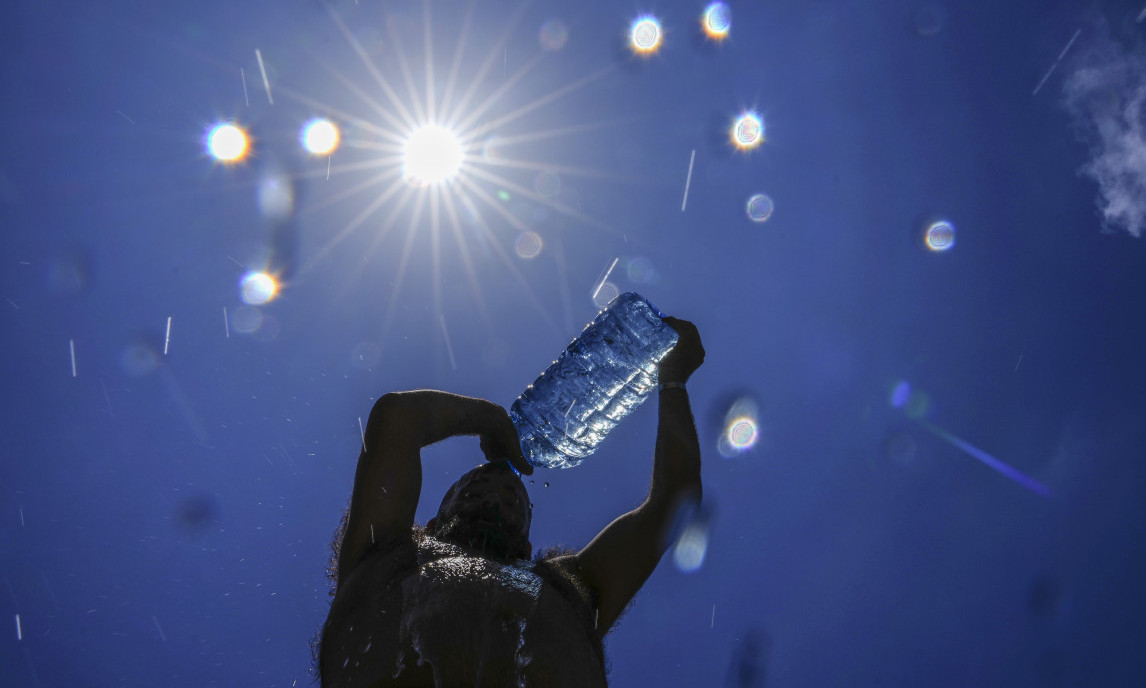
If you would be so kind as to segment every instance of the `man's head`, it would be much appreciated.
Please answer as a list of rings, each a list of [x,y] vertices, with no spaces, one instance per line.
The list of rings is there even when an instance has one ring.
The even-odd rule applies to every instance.
[[[441,503],[437,516],[427,523],[426,533],[441,540],[448,541],[497,560],[528,559],[532,552],[529,536],[532,508],[526,488],[507,462],[490,462],[477,467],[464,474],[449,488]]]

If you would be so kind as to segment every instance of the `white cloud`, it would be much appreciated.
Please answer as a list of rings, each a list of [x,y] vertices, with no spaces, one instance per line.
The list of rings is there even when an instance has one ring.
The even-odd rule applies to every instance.
[[[1064,104],[1074,121],[1082,138],[1090,147],[1090,158],[1080,169],[1081,173],[1095,180],[1099,187],[1097,204],[1102,216],[1104,230],[1110,232],[1122,230],[1138,238],[1146,231],[1146,52],[1121,46],[1111,39],[1103,26],[1099,40],[1081,57],[1075,70],[1066,80],[1063,87]]]

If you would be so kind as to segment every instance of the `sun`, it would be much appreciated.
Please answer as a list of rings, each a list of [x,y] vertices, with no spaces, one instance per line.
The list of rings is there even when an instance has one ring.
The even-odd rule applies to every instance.
[[[427,125],[413,131],[405,143],[403,151],[403,178],[412,186],[426,186],[445,182],[455,177],[461,168],[463,157],[463,149],[458,137],[453,131],[439,125]]]

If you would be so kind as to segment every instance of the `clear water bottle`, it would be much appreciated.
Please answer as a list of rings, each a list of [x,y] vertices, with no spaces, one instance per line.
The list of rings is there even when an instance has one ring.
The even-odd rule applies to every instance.
[[[629,292],[616,296],[548,368],[513,403],[509,415],[519,434],[524,455],[535,466],[554,468],[573,468],[594,451],[614,426],[644,401],[657,383],[657,365],[678,341],[678,334],[663,320],[664,314],[637,293]]]

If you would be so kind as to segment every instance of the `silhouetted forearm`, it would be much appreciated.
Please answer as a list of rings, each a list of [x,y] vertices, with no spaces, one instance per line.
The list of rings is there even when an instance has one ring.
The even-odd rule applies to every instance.
[[[699,500],[701,496],[700,453],[699,442],[687,392],[684,388],[676,387],[659,392],[658,426],[652,484],[648,501],[668,505],[687,495]]]
[[[388,418],[389,441],[395,441],[395,433],[420,448],[456,435],[477,435],[488,431],[497,408],[495,404],[486,400],[434,390],[415,390],[389,393],[378,400],[372,412],[367,432],[367,443],[376,438],[376,431],[381,429],[382,418]]]

